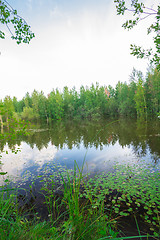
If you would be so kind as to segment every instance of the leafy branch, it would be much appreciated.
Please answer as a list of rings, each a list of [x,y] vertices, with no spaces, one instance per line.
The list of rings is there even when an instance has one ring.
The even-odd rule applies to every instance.
[[[6,26],[10,33],[12,39],[16,40],[17,44],[24,43],[29,43],[31,39],[35,37],[35,35],[30,29],[30,27],[25,20],[25,19],[18,15],[17,10],[14,10],[12,6],[5,0],[2,1],[0,0],[0,23],[6,25]],[[0,37],[1,39],[5,39],[5,34],[4,32],[0,30]],[[13,30],[11,29],[11,25],[13,26]]]
[[[113,0],[116,4],[117,14],[120,15],[124,15],[126,11],[131,12],[134,18],[128,20],[121,26],[129,30],[136,26],[140,21],[144,20],[149,17],[154,16],[155,16],[155,21],[147,30],[148,35],[152,32],[156,33],[155,34],[154,38],[153,38],[155,46],[155,51],[152,50],[152,48],[148,49],[144,49],[141,47],[131,44],[131,48],[130,46],[132,56],[133,55],[138,57],[136,58],[150,58],[150,63],[155,65],[155,66],[159,71],[160,69],[160,6],[159,6],[155,9],[151,7],[146,7],[143,3],[138,0],[129,0],[130,4],[127,5],[125,0]]]

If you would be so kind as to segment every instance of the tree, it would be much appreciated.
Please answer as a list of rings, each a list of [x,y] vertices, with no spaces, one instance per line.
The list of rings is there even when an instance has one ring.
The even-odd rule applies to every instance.
[[[11,38],[15,40],[16,40],[17,44],[24,43],[29,43],[31,39],[35,37],[35,34],[30,30],[30,26],[27,23],[22,17],[18,15],[17,10],[14,10],[10,4],[5,0],[0,0],[0,23],[5,24],[11,34]],[[0,30],[0,37],[1,39],[5,39],[5,34],[4,32]]]
[[[137,88],[134,99],[135,99],[136,106],[137,116],[139,118],[143,118],[143,120],[146,116],[147,118],[147,115],[146,102],[144,89],[143,82],[142,78],[139,78],[137,85]]]
[[[58,89],[54,90],[54,88],[51,93],[48,96],[48,114],[50,119],[55,120],[60,120],[62,119],[64,115],[63,102],[62,94],[60,93]]]
[[[14,111],[14,108],[12,100],[10,97],[11,96],[6,96],[4,99],[4,106],[6,118],[7,127],[9,130],[9,120],[12,116]]]
[[[34,120],[35,118],[35,116],[33,108],[29,107],[25,107],[24,106],[23,111],[21,114],[22,119],[28,120],[31,121],[29,120]]]
[[[107,104],[108,106],[107,107],[108,115],[113,116],[117,116],[118,112],[118,107],[117,94],[116,89],[114,89],[110,84],[108,87],[109,94],[110,92],[109,99],[107,96],[107,100],[106,98],[108,104]]]
[[[63,97],[64,111],[64,115],[68,117],[68,118],[73,117],[74,112],[74,108],[73,104],[74,96],[73,97],[71,90],[70,92],[67,86],[65,86],[63,90]]]
[[[23,111],[24,105],[25,107],[24,99],[23,99],[19,101],[18,101],[16,97],[14,95],[13,99],[13,103],[14,109],[16,113],[22,113]]]
[[[157,69],[151,70],[153,71],[148,72],[145,84],[146,99],[147,105],[147,109],[149,114],[155,115],[159,114],[160,110],[160,70],[158,73]]]
[[[1,99],[0,101],[0,120],[1,130],[1,134],[3,134],[3,124],[4,126],[3,121],[3,116],[5,112],[4,107],[4,105]]]
[[[23,99],[23,100],[25,107],[32,107],[32,99],[29,93],[27,92],[24,98]]]
[[[150,58],[150,62],[156,66],[159,71],[160,69],[160,7],[158,4],[157,9],[150,7],[145,6],[143,2],[139,2],[139,0],[130,0],[129,3],[131,4],[126,4],[129,2],[125,0],[113,0],[116,4],[117,14],[120,15],[124,15],[126,11],[128,11],[132,14],[134,18],[126,21],[122,26],[126,29],[130,30],[131,29],[141,21],[151,16],[155,16],[155,22],[151,24],[147,30],[148,35],[149,34],[154,31],[155,35],[153,38],[155,46],[155,51],[152,50],[152,48],[146,50],[141,47],[131,44],[131,54],[138,57],[139,58]]]
[[[41,119],[46,119],[48,124],[48,120],[47,107],[47,99],[42,91],[41,91],[38,96],[39,98],[38,105],[39,111],[39,115]]]
[[[32,106],[34,113],[35,119],[38,119],[39,117],[39,93],[35,90],[34,90],[31,97],[32,102]]]
[[[135,84],[134,80],[131,80],[129,85],[128,100],[127,98],[128,102],[128,107],[129,105],[128,111],[131,117],[132,116],[136,116],[136,108],[135,101],[134,99],[137,88],[136,83]]]

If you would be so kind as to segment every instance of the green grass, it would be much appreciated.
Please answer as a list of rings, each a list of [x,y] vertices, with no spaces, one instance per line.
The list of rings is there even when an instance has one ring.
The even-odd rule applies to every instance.
[[[16,239],[48,239],[79,240],[96,239],[94,240],[113,239],[117,240],[137,238],[138,239],[149,239],[149,233],[143,233],[139,227],[138,220],[140,218],[149,225],[151,235],[156,239],[159,239],[160,233],[160,180],[160,173],[152,169],[152,166],[132,165],[117,165],[114,173],[104,174],[98,175],[93,178],[89,178],[83,175],[83,166],[80,170],[75,160],[73,171],[61,169],[49,176],[44,177],[41,181],[43,186],[41,190],[45,198],[45,203],[48,208],[49,217],[48,221],[41,222],[36,216],[31,220],[27,220],[27,213],[21,212],[18,206],[17,194],[17,190],[11,190],[6,188],[6,186],[2,187],[0,191],[0,237],[5,240]],[[137,236],[124,236],[122,232],[118,229],[118,223],[121,218],[125,219],[126,216],[134,216],[138,234]],[[63,194],[58,198],[54,193],[58,186],[59,182]]]

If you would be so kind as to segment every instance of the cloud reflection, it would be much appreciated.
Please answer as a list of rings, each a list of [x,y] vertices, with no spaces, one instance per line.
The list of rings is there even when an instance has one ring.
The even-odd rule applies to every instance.
[[[7,147],[9,146],[5,146],[4,151],[6,151],[1,154],[2,156],[1,160],[2,164],[1,167],[1,171],[6,172],[8,173],[6,174],[0,182],[2,182],[5,178],[9,176],[9,178],[14,179],[14,180],[20,177],[20,175],[23,170],[31,165],[37,165],[41,167],[47,162],[52,160],[55,156],[57,152],[57,148],[49,143],[47,148],[43,147],[40,151],[38,148],[34,146],[33,149],[26,143],[22,142],[20,146],[15,145],[16,149],[18,146],[21,150],[16,154],[12,153],[12,151]],[[7,150],[8,154],[5,154]]]

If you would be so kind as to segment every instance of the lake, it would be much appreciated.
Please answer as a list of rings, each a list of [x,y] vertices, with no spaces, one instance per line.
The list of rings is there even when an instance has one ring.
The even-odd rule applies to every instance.
[[[52,174],[55,169],[60,166],[63,168],[73,169],[75,159],[79,167],[81,167],[84,161],[84,173],[89,173],[93,175],[103,172],[113,171],[113,168],[116,162],[126,164],[140,163],[142,159],[143,161],[158,166],[160,165],[160,120],[153,120],[146,122],[133,119],[106,119],[108,120],[90,121],[77,121],[57,122],[49,125],[41,124],[36,124],[29,129],[30,135],[28,136],[20,136],[10,142],[1,144],[1,150],[6,151],[1,153],[2,156],[1,161],[1,171],[7,172],[7,175],[1,177],[1,185],[6,178],[8,178],[14,182],[16,181],[25,183],[25,180],[28,184],[35,176],[42,175],[48,171],[48,174]],[[12,152],[13,149],[17,150],[16,154]]]

